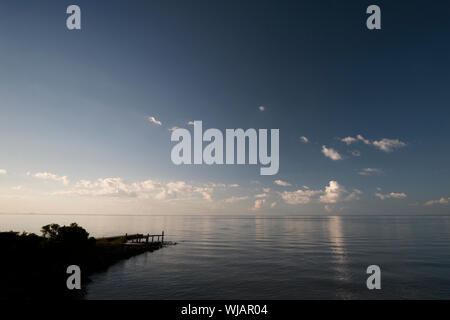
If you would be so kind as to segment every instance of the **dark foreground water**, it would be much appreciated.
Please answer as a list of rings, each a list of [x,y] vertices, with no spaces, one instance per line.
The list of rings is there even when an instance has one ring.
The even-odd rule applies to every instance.
[[[158,233],[165,229],[167,240],[178,241],[177,245],[135,257],[112,266],[106,272],[94,275],[87,289],[86,299],[373,299],[386,298],[417,299],[450,299],[450,218],[439,216],[393,216],[371,217],[356,216],[338,217],[299,216],[291,217],[145,216],[16,216],[6,215],[0,217],[1,230],[24,230],[38,232],[41,225],[52,222],[63,224],[75,221],[87,228],[93,236],[113,235],[125,233]],[[380,266],[382,277],[382,289],[369,291],[366,286],[366,267],[374,264]]]

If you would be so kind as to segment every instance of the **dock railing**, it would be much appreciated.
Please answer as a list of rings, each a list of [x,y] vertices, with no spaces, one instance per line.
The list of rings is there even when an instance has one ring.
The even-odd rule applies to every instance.
[[[116,236],[100,238],[97,240],[113,241],[117,240],[121,238],[124,238],[126,242],[137,243],[159,243],[163,244],[164,242],[164,232],[163,230],[161,234],[129,234],[131,235],[126,234],[121,236]]]

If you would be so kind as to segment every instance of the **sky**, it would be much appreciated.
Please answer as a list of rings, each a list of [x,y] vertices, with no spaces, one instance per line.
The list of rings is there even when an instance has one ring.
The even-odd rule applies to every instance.
[[[8,1],[0,3],[0,213],[175,214],[450,214],[449,83],[450,79],[449,6],[445,1],[270,1],[238,0],[152,1]],[[260,176],[259,165],[174,165],[169,157],[174,144],[170,139],[173,128],[194,129],[190,123],[201,119],[204,128],[279,129],[280,171],[274,176]],[[67,30],[65,9],[73,3],[81,7],[81,30]],[[375,3],[381,8],[381,30],[368,30],[366,8]]]

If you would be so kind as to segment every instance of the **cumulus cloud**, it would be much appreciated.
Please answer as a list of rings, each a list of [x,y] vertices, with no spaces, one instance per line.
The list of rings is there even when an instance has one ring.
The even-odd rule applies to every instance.
[[[264,110],[265,112],[265,107],[264,106],[260,106],[258,107],[259,111],[263,112]]]
[[[395,199],[403,199],[407,197],[408,196],[404,193],[398,193],[393,192],[386,194],[376,193],[375,196],[382,200],[394,198]]]
[[[156,120],[156,118],[152,116],[148,117],[148,120],[149,122],[159,126],[163,125],[162,124],[162,122],[158,120]]]
[[[265,203],[266,201],[266,199],[258,199],[257,201],[256,199],[252,208],[253,211],[257,211],[260,210]]]
[[[442,197],[438,200],[430,200],[424,203],[426,204],[423,205],[427,206],[430,206],[438,204],[448,204],[450,201],[450,197],[446,198]]]
[[[274,184],[285,187],[292,186],[290,183],[282,180],[276,180],[275,179]]]
[[[381,150],[385,152],[391,152],[396,148],[400,148],[406,146],[406,143],[403,142],[397,139],[388,139],[384,138],[384,139],[378,141],[374,141],[373,144],[376,147]]]
[[[359,175],[370,176],[368,175],[381,174],[382,172],[382,170],[377,168],[365,168],[358,172]]]
[[[58,175],[47,172],[39,172],[34,175],[35,178],[46,180],[52,180],[54,181],[63,183],[64,185],[68,185],[69,183],[69,178],[68,180],[67,176],[58,176]]]
[[[290,192],[286,191],[281,194],[281,198],[287,203],[292,205],[305,204],[309,203],[313,201],[323,203],[332,204],[340,202],[356,200],[362,192],[360,190],[356,189],[350,192],[339,184],[337,181],[331,180],[327,186],[322,190],[312,190],[308,189],[304,190],[300,189],[295,191]]]
[[[303,143],[309,143],[309,139],[305,136],[301,136],[300,139]]]
[[[328,186],[325,187],[325,189],[324,194],[320,196],[320,202],[327,203],[334,203],[338,202],[341,197],[341,195],[343,191],[342,187],[339,185],[337,181],[330,181]]]
[[[322,153],[327,157],[335,161],[338,160],[342,160],[342,158],[340,154],[338,152],[331,148],[327,148],[324,144],[322,147]]]

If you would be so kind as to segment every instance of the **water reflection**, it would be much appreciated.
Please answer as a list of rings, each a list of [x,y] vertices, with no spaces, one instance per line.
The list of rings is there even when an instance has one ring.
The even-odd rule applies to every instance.
[[[342,221],[340,216],[333,216],[328,218],[328,228],[330,243],[330,247],[333,253],[334,262],[337,273],[337,280],[342,281],[349,281],[350,278],[348,273],[347,260],[344,240],[342,228]]]
[[[169,241],[178,241],[177,245],[122,261],[112,266],[106,271],[93,276],[85,298],[92,299],[321,299],[348,298],[371,299],[375,298],[398,299],[450,299],[450,217],[434,216],[411,217],[385,216],[320,217],[316,216],[231,217],[223,216],[76,216],[0,215],[0,229],[38,232],[41,226],[50,223],[68,224],[74,221],[85,227],[93,236],[113,235],[126,233],[158,233],[164,230]],[[382,266],[385,288],[376,294],[365,286],[367,265],[376,264]]]

